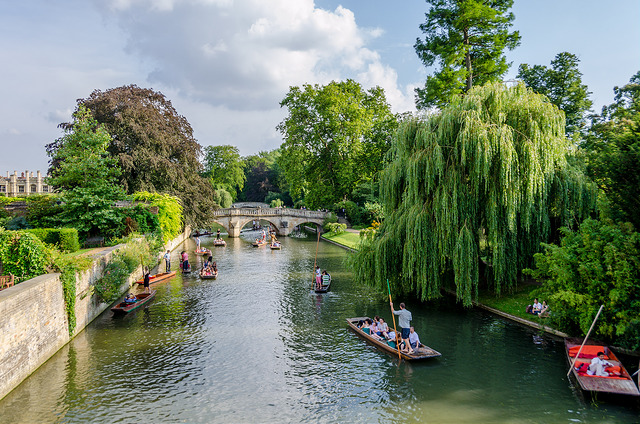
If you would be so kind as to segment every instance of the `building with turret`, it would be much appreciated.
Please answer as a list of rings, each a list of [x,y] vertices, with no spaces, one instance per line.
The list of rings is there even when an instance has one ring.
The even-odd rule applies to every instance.
[[[11,197],[25,196],[35,194],[46,194],[53,191],[46,181],[46,177],[42,176],[40,171],[37,171],[36,175],[34,176],[33,172],[25,171],[18,175],[17,171],[10,175],[8,170],[5,177],[0,177],[0,196]]]

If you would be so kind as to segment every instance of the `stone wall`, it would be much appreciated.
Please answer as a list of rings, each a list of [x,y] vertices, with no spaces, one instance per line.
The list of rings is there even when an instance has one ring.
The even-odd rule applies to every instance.
[[[60,274],[55,273],[40,276],[23,282],[0,292],[0,400],[5,396],[53,355],[71,339],[68,329],[68,323]],[[103,250],[97,255],[91,268],[77,277],[75,310],[76,316],[76,325],[74,336],[82,331],[89,323],[111,305],[100,301],[93,293],[92,285],[101,275],[113,252],[124,245],[118,245]],[[165,250],[172,250],[190,236],[191,229],[187,228],[184,233],[167,243]],[[130,275],[128,282],[121,287],[122,294],[128,290],[132,282],[143,275],[140,267]]]

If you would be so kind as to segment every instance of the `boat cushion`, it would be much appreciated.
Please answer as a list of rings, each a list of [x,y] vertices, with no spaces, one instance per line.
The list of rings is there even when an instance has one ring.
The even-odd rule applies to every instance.
[[[598,352],[606,352],[606,348],[604,346],[592,345],[585,345],[580,352],[579,358],[591,359],[596,357]],[[574,346],[569,349],[569,357],[575,357],[579,349],[580,351],[580,346]],[[605,355],[605,359],[609,359],[607,355]]]

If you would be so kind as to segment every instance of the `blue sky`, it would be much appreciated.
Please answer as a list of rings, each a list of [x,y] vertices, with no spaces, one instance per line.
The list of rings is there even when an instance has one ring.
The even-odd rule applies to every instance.
[[[366,88],[380,84],[396,112],[412,110],[414,86],[422,85],[427,74],[412,48],[429,5],[424,0],[316,0],[56,0],[0,1],[0,51],[4,52],[0,74],[0,172],[46,169],[48,160],[43,146],[62,135],[56,124],[68,120],[78,98],[87,97],[94,90],[133,84],[161,91],[190,122],[201,145],[230,144],[238,146],[243,155],[276,148],[281,141],[275,127],[286,114],[278,105],[290,86],[311,83],[325,84],[332,80],[354,78]],[[634,0],[597,1],[593,0],[515,0],[513,11],[516,16],[514,27],[522,36],[521,46],[506,55],[513,65],[506,79],[515,77],[519,63],[548,65],[558,52],[568,51],[580,57],[584,82],[589,86],[596,111],[613,100],[613,86],[625,84],[640,68],[640,1]]]

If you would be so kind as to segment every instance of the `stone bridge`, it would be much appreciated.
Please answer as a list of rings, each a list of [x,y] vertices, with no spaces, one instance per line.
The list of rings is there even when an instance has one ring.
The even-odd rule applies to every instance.
[[[225,209],[219,209],[212,212],[212,220],[226,228],[230,237],[239,237],[241,229],[248,223],[250,223],[254,220],[266,220],[275,228],[277,235],[285,236],[292,232],[295,227],[302,224],[309,223],[315,224],[320,231],[325,218],[330,214],[327,212],[282,208],[229,208]]]

